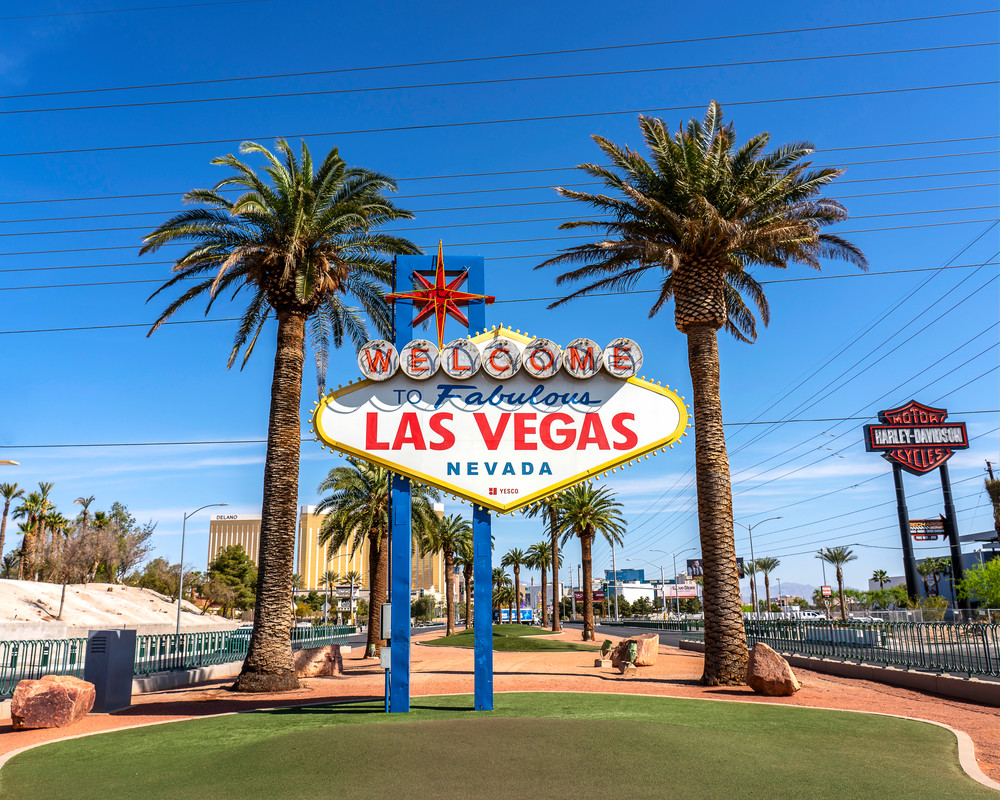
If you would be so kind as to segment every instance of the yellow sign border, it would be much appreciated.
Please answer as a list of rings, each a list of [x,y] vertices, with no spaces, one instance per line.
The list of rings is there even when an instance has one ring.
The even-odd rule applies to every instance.
[[[315,405],[312,415],[312,426],[318,440],[337,451],[384,467],[395,473],[440,489],[445,492],[501,514],[512,512],[558,493],[572,485],[588,479],[598,479],[601,475],[634,461],[669,447],[686,435],[689,424],[688,408],[681,397],[666,387],[645,379],[633,377],[624,381],[661,395],[672,401],[679,412],[678,426],[666,437],[631,451],[529,495],[504,503],[497,502],[489,497],[472,493],[460,487],[380,457],[364,450],[340,443],[323,430],[321,420],[323,411],[330,402],[377,382],[369,379],[363,379],[328,393]],[[533,340],[518,332],[500,325],[468,339],[476,344],[502,336],[526,344]]]

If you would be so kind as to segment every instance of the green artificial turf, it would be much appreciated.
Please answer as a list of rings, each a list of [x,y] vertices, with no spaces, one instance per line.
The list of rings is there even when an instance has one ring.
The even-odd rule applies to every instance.
[[[121,731],[48,745],[15,757],[0,772],[0,795],[7,800],[50,800],[211,798],[215,800],[351,798],[470,798],[563,797],[584,800],[607,797],[670,798],[765,798],[769,800],[996,799],[996,793],[972,781],[959,770],[955,736],[937,726],[885,717],[767,705],[614,695],[545,693],[497,695],[494,712],[472,712],[469,696],[416,698],[408,715],[386,715],[375,701],[232,715]]]
[[[525,625],[509,624],[498,624],[493,626],[493,650],[505,652],[540,652],[597,651],[599,647],[564,638],[556,640],[531,638],[551,634],[550,630]],[[427,645],[474,648],[474,629],[467,629],[448,637],[441,637],[423,643]]]

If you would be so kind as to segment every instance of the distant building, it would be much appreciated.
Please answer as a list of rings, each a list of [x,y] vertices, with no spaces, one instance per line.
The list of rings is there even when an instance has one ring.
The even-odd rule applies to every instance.
[[[609,582],[632,583],[645,583],[644,569],[626,568],[615,571],[609,570],[605,570],[605,581]]]
[[[325,515],[316,514],[316,506],[301,506],[296,541],[295,571],[302,577],[302,591],[323,590],[322,575],[331,570],[337,572],[343,579],[348,571],[357,571],[362,577],[358,592],[366,596],[370,588],[370,580],[368,563],[369,547],[367,539],[355,553],[350,552],[350,541],[333,552],[328,544],[320,545],[318,536]],[[261,519],[259,515],[214,514],[210,520],[209,533],[208,562],[212,561],[221,550],[233,545],[241,545],[255,564],[258,564]],[[428,593],[443,596],[444,591],[443,578],[444,568],[443,555],[439,553],[421,557],[414,552],[412,576],[412,594]],[[434,511],[443,516],[443,507],[436,503]]]

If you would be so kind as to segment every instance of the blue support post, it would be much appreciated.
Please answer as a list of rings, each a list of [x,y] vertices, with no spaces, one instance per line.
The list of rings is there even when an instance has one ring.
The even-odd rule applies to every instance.
[[[473,507],[474,607],[474,693],[475,710],[493,710],[493,653],[492,630],[492,605],[491,514],[489,510],[481,507]]]
[[[410,608],[412,561],[411,511],[410,483],[408,479],[394,474],[391,480],[391,580],[391,641],[390,664],[391,675],[389,713],[404,713],[410,711],[410,649],[411,645]]]

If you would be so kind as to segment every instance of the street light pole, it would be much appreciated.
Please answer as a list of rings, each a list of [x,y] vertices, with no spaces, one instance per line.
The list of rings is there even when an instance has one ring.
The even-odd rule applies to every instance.
[[[625,561],[641,561],[655,567],[659,568],[661,575],[661,594],[663,598],[663,611],[664,621],[666,618],[666,608],[665,583],[662,565],[658,565],[643,559],[628,557]],[[654,591],[654,605],[655,603],[655,589]]]
[[[748,530],[751,563],[755,563],[755,558],[753,549],[752,532],[752,528],[758,526],[764,522],[775,520],[784,518],[781,516],[776,516],[759,521],[753,525],[747,525],[734,520],[734,523]],[[750,574],[752,601],[754,605],[754,609],[755,619],[759,619],[759,614],[757,606],[756,575],[756,568]]]
[[[183,588],[184,566],[184,555],[186,535],[186,520],[199,511],[209,507],[216,507],[227,506],[227,503],[216,503],[203,506],[189,513],[184,514],[182,525],[182,542],[179,575],[179,583],[177,600],[176,641],[179,645],[181,614],[181,601]]]
[[[679,617],[679,589],[677,583],[677,579],[676,560],[677,556],[687,552],[692,552],[697,548],[687,548],[675,554],[665,551],[655,549],[651,549],[651,552],[659,552],[668,555],[673,559],[674,575],[675,597],[675,612]]]

